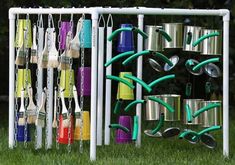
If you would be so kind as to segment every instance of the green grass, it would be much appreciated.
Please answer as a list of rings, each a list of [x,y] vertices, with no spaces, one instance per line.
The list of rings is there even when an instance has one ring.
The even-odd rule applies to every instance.
[[[50,164],[67,165],[80,164],[84,165],[89,164],[112,165],[124,165],[139,164],[154,165],[158,164],[191,165],[208,165],[235,164],[235,159],[233,156],[235,144],[234,140],[235,130],[235,123],[233,120],[230,125],[230,158],[225,160],[222,154],[222,136],[221,131],[213,134],[218,141],[218,145],[216,149],[212,150],[207,148],[201,144],[193,145],[183,140],[180,140],[176,138],[168,139],[158,139],[146,137],[143,133],[142,138],[142,144],[141,148],[136,148],[134,144],[115,144],[114,139],[114,134],[112,134],[111,140],[111,144],[108,146],[97,147],[97,162],[90,162],[89,157],[89,142],[84,142],[84,152],[79,154],[79,142],[75,142],[72,147],[72,153],[67,152],[66,146],[60,145],[60,150],[56,150],[54,145],[52,150],[47,151],[43,149],[35,152],[33,142],[29,143],[28,148],[24,148],[23,144],[18,143],[18,147],[12,150],[8,149],[8,141],[7,134],[8,136],[7,121],[7,114],[0,113],[1,119],[4,115],[6,117],[0,121],[0,132],[1,136],[0,147],[0,165],[22,165],[20,164],[29,165],[46,165]],[[151,127],[154,125],[149,124],[145,124],[144,127]]]

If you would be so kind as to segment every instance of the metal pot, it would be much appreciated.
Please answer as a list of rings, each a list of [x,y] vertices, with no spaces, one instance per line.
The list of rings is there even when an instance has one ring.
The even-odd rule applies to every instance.
[[[202,29],[202,36],[209,35],[207,34],[219,33],[219,36],[215,36],[207,38],[202,41],[202,50],[201,54],[204,55],[222,55],[222,31],[220,30],[206,29]]]
[[[146,101],[146,111],[145,109],[146,115],[146,120],[159,120],[160,118],[160,104],[151,100],[148,99],[149,96],[144,96],[144,98]],[[158,98],[160,98],[160,95],[151,95]]]
[[[171,49],[172,48],[182,48],[183,46],[183,24],[181,23],[164,23],[163,26],[163,30],[171,37],[171,41],[169,41],[165,39],[163,39],[163,48]]]
[[[200,44],[194,47],[193,44],[201,35],[201,31],[202,27],[196,26],[185,26],[184,29],[184,36],[183,47],[183,51],[196,52],[201,52],[202,50],[202,45]]]
[[[222,108],[223,107],[219,106],[204,112],[200,115],[202,115],[202,127],[220,126],[222,125]],[[223,103],[219,100],[215,100],[213,101],[202,101],[201,103],[201,107],[204,107],[210,104],[215,103],[221,103],[219,104]]]
[[[162,44],[162,37],[161,33],[158,32],[159,29],[162,29],[162,26],[146,25],[146,26],[145,30],[148,35],[148,38],[145,43],[145,48],[146,50],[155,51],[163,51]]]
[[[192,117],[190,118],[192,119],[190,123],[188,120],[186,108],[186,104],[187,105],[190,107],[191,113],[190,111],[191,116],[199,109],[201,108],[201,102],[205,100],[201,99],[184,99],[183,102],[184,109],[183,114],[183,120],[184,124],[191,125],[197,125],[201,124],[202,120],[202,116],[196,117],[198,118],[192,118]]]
[[[168,111],[166,107],[162,105],[159,105],[160,107],[161,112],[164,113],[165,117],[164,121],[180,121],[180,108],[181,110],[180,103],[180,97],[181,97],[180,95],[172,94],[163,94],[165,95],[160,95],[160,99],[171,106],[174,110],[174,112],[173,113]]]

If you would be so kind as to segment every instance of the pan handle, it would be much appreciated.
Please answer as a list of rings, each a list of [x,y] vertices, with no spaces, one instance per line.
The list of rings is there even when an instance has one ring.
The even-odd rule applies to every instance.
[[[137,104],[141,103],[142,104],[146,101],[144,100],[135,100],[133,101],[126,106],[124,110],[126,112],[128,112],[131,108]]]
[[[192,121],[192,114],[191,113],[192,111],[189,105],[187,104],[185,104],[185,108],[187,115],[187,119],[188,123],[191,123]]]
[[[166,108],[168,111],[173,113],[174,111],[175,110],[171,107],[173,106],[171,106],[167,103],[160,99],[152,96],[149,96],[148,99],[153,101],[157,102],[165,107],[166,107]]]
[[[211,37],[219,36],[221,34],[218,32],[213,32],[215,33],[211,33],[204,35],[197,40],[193,43],[193,47],[195,47],[196,46],[204,40]]]
[[[175,78],[175,74],[170,74],[172,75],[167,75],[159,78],[151,82],[148,86],[152,88],[153,86],[161,82],[162,81]]]
[[[151,131],[152,136],[153,135],[157,133],[162,127],[164,123],[164,113],[161,113],[159,122],[158,123],[156,127],[152,130]]]
[[[194,71],[197,71],[202,67],[210,63],[219,62],[220,62],[220,58],[210,58],[212,59],[205,60],[199,63],[191,69]]]
[[[139,125],[138,124],[138,118],[139,120],[138,116],[134,116],[134,123],[132,136],[132,140],[136,141],[137,140],[138,132]]]
[[[110,75],[106,75],[106,78],[109,79],[118,81],[126,85],[132,89],[136,88],[135,87],[135,86],[126,80],[122,78],[120,78],[116,76]]]
[[[114,62],[115,62],[121,58],[132,55],[133,53],[134,55],[134,51],[127,51],[129,52],[125,52],[117,55],[111,59],[107,62],[106,62],[104,66],[106,67],[110,65]]]
[[[155,30],[157,31],[156,32],[160,33],[169,43],[170,41],[171,43],[172,39],[169,34],[164,31],[163,29],[159,28]]]
[[[125,78],[127,78],[132,80],[138,83],[142,86],[149,92],[153,91],[152,90],[145,82],[138,78],[129,74],[125,74],[124,77]]]
[[[130,130],[126,127],[123,126],[119,124],[111,124],[110,123],[109,128],[120,129],[124,131],[126,133],[128,133]]]
[[[212,103],[210,104],[209,104],[206,106],[198,110],[193,114],[193,118],[195,118],[199,116],[199,115],[205,111],[212,109],[216,107],[220,107],[221,105],[221,103]]]

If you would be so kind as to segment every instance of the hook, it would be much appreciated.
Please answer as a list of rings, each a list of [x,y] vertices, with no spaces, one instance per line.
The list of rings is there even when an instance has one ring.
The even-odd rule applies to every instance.
[[[109,14],[107,22],[107,25],[105,26],[109,27],[113,27],[113,19],[111,14]],[[112,26],[109,26],[109,22],[110,24]]]
[[[104,27],[105,25],[105,20],[103,16],[103,14],[101,14],[98,22],[99,27]],[[101,22],[101,21],[103,21],[103,26],[99,26],[102,25]]]

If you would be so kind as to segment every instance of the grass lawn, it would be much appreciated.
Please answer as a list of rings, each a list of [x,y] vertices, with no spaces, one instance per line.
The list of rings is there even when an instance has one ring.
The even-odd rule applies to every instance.
[[[0,148],[0,165],[46,165],[53,164],[64,165],[83,164],[81,165],[91,164],[110,165],[115,164],[119,165],[142,164],[150,165],[165,164],[171,164],[204,165],[210,165],[235,164],[234,152],[235,144],[234,140],[235,132],[235,122],[231,119],[230,128],[230,159],[225,159],[222,155],[222,130],[213,134],[217,140],[218,144],[217,148],[213,150],[207,148],[201,144],[193,145],[183,140],[180,140],[176,138],[166,139],[158,139],[147,137],[142,133],[142,144],[141,148],[136,148],[134,144],[119,145],[114,143],[114,133],[112,136],[111,145],[107,146],[97,147],[97,162],[89,162],[89,142],[84,142],[84,151],[81,155],[79,151],[79,142],[76,142],[72,147],[72,153],[67,152],[66,146],[60,145],[60,150],[56,150],[54,146],[52,150],[45,151],[44,149],[37,151],[34,150],[34,142],[29,143],[28,148],[24,148],[22,144],[18,143],[18,147],[13,150],[8,149],[8,131],[7,124],[8,114],[6,113],[8,108],[7,105],[1,104],[0,119],[0,133],[1,137]],[[145,124],[144,126],[149,128],[149,124]]]

